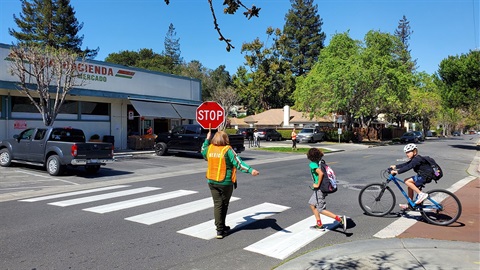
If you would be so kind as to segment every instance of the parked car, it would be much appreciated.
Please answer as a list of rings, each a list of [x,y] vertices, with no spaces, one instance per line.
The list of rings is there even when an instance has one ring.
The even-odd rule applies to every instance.
[[[460,132],[456,131],[452,132],[452,135],[455,136],[460,136],[461,135]]]
[[[299,143],[303,142],[307,142],[311,143],[318,142],[322,141],[324,138],[324,132],[322,132],[315,128],[304,128],[297,134],[297,139],[295,140]]]
[[[418,131],[413,131],[413,132],[417,137],[419,141],[424,141],[425,139],[422,132]]]
[[[254,129],[252,128],[239,128],[237,132],[237,134],[242,134],[246,140],[253,140]]]
[[[257,131],[258,137],[260,140],[273,141],[278,141],[282,140],[282,136],[277,130],[273,129],[258,129]]]
[[[111,143],[97,142],[87,142],[83,131],[79,129],[54,127],[42,127],[40,128],[30,128],[23,131],[12,139],[7,139],[0,141],[0,166],[7,167],[14,162],[45,167],[48,173],[53,176],[59,176],[68,167],[78,167],[83,166],[88,173],[97,173],[100,167],[114,162],[114,148]]]
[[[400,141],[403,143],[408,143],[412,142],[413,143],[417,143],[419,141],[418,137],[415,133],[410,131],[405,133],[400,137]]]

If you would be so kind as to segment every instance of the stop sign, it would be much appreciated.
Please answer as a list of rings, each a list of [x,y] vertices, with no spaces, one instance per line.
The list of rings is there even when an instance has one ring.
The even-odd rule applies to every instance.
[[[222,106],[216,102],[208,101],[201,104],[196,110],[196,119],[199,124],[205,129],[211,128],[214,129],[218,128],[224,121],[225,117],[225,112]]]

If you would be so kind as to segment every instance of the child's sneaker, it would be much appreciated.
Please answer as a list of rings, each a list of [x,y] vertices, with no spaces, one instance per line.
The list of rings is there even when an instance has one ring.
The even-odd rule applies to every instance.
[[[422,192],[420,193],[419,193],[416,201],[415,204],[421,204],[424,200],[428,198],[428,194],[426,193]]]
[[[315,226],[311,226],[310,228],[315,230],[324,231],[328,228],[324,225],[319,226],[321,225],[313,225]]]
[[[344,214],[344,217],[343,215],[340,222],[343,228],[343,231],[346,232],[347,228],[347,218]]]
[[[410,211],[414,209],[408,204],[399,204],[400,209],[403,211]]]

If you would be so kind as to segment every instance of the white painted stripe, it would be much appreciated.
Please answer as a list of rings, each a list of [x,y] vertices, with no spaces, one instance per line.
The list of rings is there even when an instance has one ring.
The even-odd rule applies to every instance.
[[[197,191],[180,190],[144,197],[124,201],[93,207],[84,209],[82,210],[92,212],[99,213],[106,213],[134,207],[148,204],[152,203],[166,200],[196,193],[198,193]]]
[[[328,231],[320,231],[309,228],[317,223],[314,216],[312,216],[294,224],[287,228],[261,240],[245,248],[245,250],[265,255],[271,257],[283,260],[304,246],[325,234]],[[327,226],[330,230],[333,229],[339,225],[339,223],[333,219],[324,215],[320,215],[323,224]]]
[[[195,201],[155,211],[146,213],[139,215],[126,218],[124,219],[127,220],[132,221],[148,225],[150,225],[171,219],[199,211],[209,208],[213,207],[213,202],[212,198],[206,198],[199,200]],[[230,202],[235,201],[241,198],[231,197]]]
[[[39,197],[28,199],[20,200],[18,201],[27,202],[34,202],[53,199],[61,198],[65,197],[78,195],[92,193],[96,192],[109,190],[127,187],[131,186],[129,185],[117,185],[115,186],[111,186],[100,188],[86,190],[71,192],[65,193],[46,196]]]
[[[409,211],[407,217],[402,217],[393,222],[389,225],[380,231],[373,235],[374,237],[381,238],[393,238],[401,234],[405,231],[410,227],[414,225],[420,217],[421,215],[419,212]],[[457,182],[447,189],[452,192],[455,192],[477,177],[469,176]]]
[[[230,214],[228,214],[226,220],[231,229],[237,229],[241,227],[245,226],[258,220],[264,219],[275,214],[277,214],[290,208],[285,206],[268,203],[264,203]],[[178,231],[179,233],[207,240],[212,239],[216,236],[216,229],[213,218],[212,220]]]
[[[80,204],[97,201],[113,198],[130,195],[146,192],[160,189],[161,188],[151,187],[141,187],[143,188],[139,188],[122,191],[115,192],[104,194],[85,197],[74,199],[49,203],[51,205],[59,206],[63,207],[68,206]]]

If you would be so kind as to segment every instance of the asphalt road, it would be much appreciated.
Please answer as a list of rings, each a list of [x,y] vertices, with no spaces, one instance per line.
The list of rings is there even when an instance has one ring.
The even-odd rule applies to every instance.
[[[312,214],[307,203],[311,192],[308,187],[311,183],[306,156],[296,154],[282,154],[249,149],[240,155],[249,164],[261,172],[257,177],[239,173],[239,186],[230,205],[227,223],[235,229],[223,240],[211,239],[213,212],[208,203],[212,201],[204,179],[205,162],[197,155],[159,157],[152,155],[142,155],[119,159],[116,163],[101,170],[98,176],[87,175],[79,169],[66,175],[52,178],[40,168],[20,166],[0,169],[0,263],[4,269],[270,269],[290,259],[316,248],[353,241],[368,239],[398,219],[397,215],[380,218],[365,216],[358,205],[357,199],[359,190],[368,183],[381,181],[381,169],[404,161],[403,144],[368,148],[350,148],[346,151],[327,154],[325,159],[335,171],[340,183],[339,191],[327,198],[327,208],[338,215],[347,215],[349,219],[347,233],[335,228],[326,233],[305,230],[298,232],[298,226],[310,225]],[[467,171],[476,154],[474,142],[467,135],[459,138],[427,141],[418,145],[421,154],[433,156],[445,171],[443,178],[431,188],[447,188],[468,175]],[[336,148],[330,144],[317,144],[314,146]],[[57,194],[57,198],[45,197]],[[400,192],[396,200],[401,201]],[[112,189],[95,191],[100,188]],[[289,236],[297,237],[292,241]],[[79,194],[69,192],[85,192]]]

